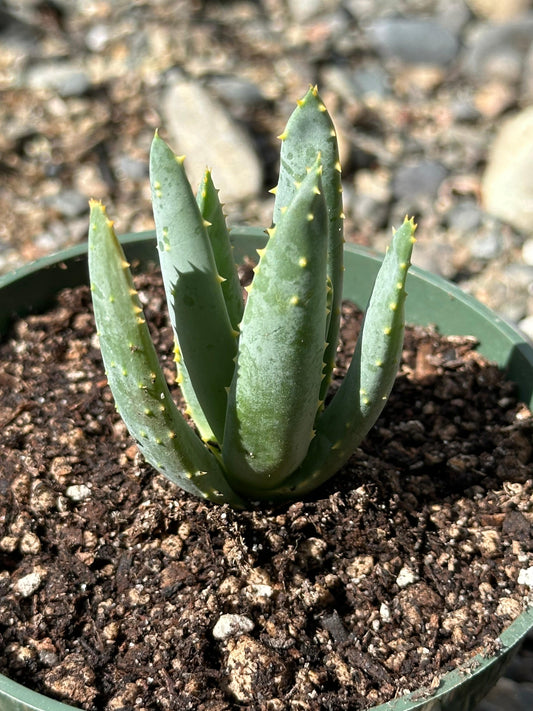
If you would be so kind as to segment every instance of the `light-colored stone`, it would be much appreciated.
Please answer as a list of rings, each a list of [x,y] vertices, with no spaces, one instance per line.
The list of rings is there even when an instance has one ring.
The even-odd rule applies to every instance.
[[[391,619],[391,611],[389,606],[387,603],[383,602],[380,607],[379,611],[381,619],[385,622],[389,622]]]
[[[63,63],[59,62],[44,62],[36,65],[29,70],[25,81],[30,89],[47,89],[55,91],[62,97],[79,96],[83,95],[90,87],[90,79],[82,68],[71,64],[67,62]]]
[[[490,213],[509,223],[516,228],[528,233],[533,232],[533,173],[531,169],[533,158],[533,107],[529,107],[505,122],[502,126],[490,150],[488,162],[482,182],[482,196],[485,209]]]
[[[519,574],[518,579],[518,584],[525,585],[533,589],[533,566],[526,569],[522,569]]]
[[[288,5],[289,11],[294,20],[298,22],[306,22],[320,13],[332,8],[335,3],[330,0],[288,0]]]
[[[254,583],[243,588],[243,592],[248,598],[252,600],[257,604],[265,604],[273,595],[274,591],[272,586],[258,583]]]
[[[45,575],[44,571],[36,569],[33,572],[26,575],[21,578],[16,582],[15,587],[16,591],[23,597],[28,597],[34,594],[38,590],[44,579]]]
[[[416,582],[419,578],[415,572],[407,566],[403,566],[397,577],[396,582],[399,587],[403,588]]]
[[[483,116],[493,119],[500,115],[512,105],[516,100],[516,90],[512,83],[500,80],[485,82],[478,90],[475,95],[474,101],[475,107]]]
[[[90,496],[91,492],[90,488],[84,484],[78,485],[72,485],[68,487],[65,492],[67,497],[74,501],[82,501]]]
[[[215,639],[222,640],[241,635],[252,631],[255,625],[253,621],[244,615],[236,614],[222,614],[213,628],[213,635]]]
[[[523,333],[533,342],[533,314],[532,316],[528,316],[519,321],[518,326]]]
[[[185,167],[194,191],[201,180],[207,166],[211,168],[214,183],[219,190],[221,202],[236,202],[256,196],[260,192],[262,185],[262,169],[249,136],[232,119],[220,103],[210,96],[206,90],[195,82],[179,78],[174,80],[165,93],[162,100],[163,133],[167,133],[172,148],[175,152],[186,156]]]
[[[410,64],[445,66],[455,58],[459,48],[459,44],[456,37],[446,28],[434,20],[428,19],[388,17],[378,19],[368,27],[368,36],[371,42],[380,54],[385,57],[394,57]]]
[[[483,85],[487,82],[500,81],[507,83],[518,82],[523,71],[523,64],[526,59],[533,40],[533,13],[529,12],[519,19],[499,24],[487,23],[483,25],[475,25],[471,32],[465,37],[465,48],[462,54],[462,70],[475,85]]]
[[[529,239],[525,241],[522,247],[522,257],[524,261],[527,265],[533,266],[533,238],[529,238]]]
[[[523,12],[528,10],[530,6],[530,0],[466,0],[469,7],[478,17],[482,17],[494,21],[504,21],[517,16]]]

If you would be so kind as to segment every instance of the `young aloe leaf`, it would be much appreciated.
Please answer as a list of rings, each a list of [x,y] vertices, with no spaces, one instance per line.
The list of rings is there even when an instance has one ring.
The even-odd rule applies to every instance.
[[[237,347],[236,335],[229,318],[221,286],[222,278],[218,273],[205,223],[185,173],[182,157],[177,157],[156,132],[152,144],[150,158],[150,176],[153,206],[160,260],[168,306],[177,344],[178,379],[192,416],[203,438],[221,441],[223,435],[228,387],[232,378]]]
[[[224,297],[229,318],[233,328],[236,332],[242,318],[244,306],[241,287],[236,266],[233,257],[232,248],[224,214],[218,196],[218,192],[213,183],[210,171],[206,171],[204,178],[199,188],[196,198],[203,218],[207,228],[207,233],[212,247],[216,265],[219,274],[224,280],[222,284],[222,292]]]
[[[339,389],[328,406],[320,415],[316,423],[316,435],[311,443],[308,454],[300,467],[279,489],[273,498],[289,498],[301,496],[320,485],[341,468],[375,423],[388,399],[396,377],[403,345],[404,321],[405,283],[412,251],[416,226],[413,221],[406,218],[401,227],[395,232],[392,243],[383,261],[374,285],[352,361]]]
[[[326,204],[322,190],[320,165],[317,159],[296,191],[290,204],[270,233],[270,238],[266,248],[260,251],[260,260],[251,286],[242,321],[238,360],[228,399],[228,410],[223,447],[223,458],[230,480],[238,490],[253,496],[258,490],[274,488],[297,467],[305,456],[312,437],[313,424],[318,407],[322,372],[327,304],[327,275],[326,270],[328,225]]]
[[[290,204],[295,192],[295,184],[302,181],[308,169],[315,159],[318,151],[321,155],[323,168],[322,183],[328,212],[329,232],[328,255],[328,275],[331,281],[331,314],[328,321],[326,337],[327,347],[325,355],[324,379],[321,390],[321,399],[323,399],[328,388],[336,356],[342,295],[343,265],[343,219],[341,169],[335,128],[316,87],[311,87],[298,105],[289,119],[285,130],[281,136],[280,174],[276,192],[273,222],[278,222],[285,207]]]
[[[191,494],[219,502],[227,501],[241,507],[243,502],[232,490],[226,481],[216,458],[203,444],[177,409],[171,397],[155,351],[125,256],[103,207],[99,202],[91,201],[91,212],[89,238],[89,266],[96,323],[100,337],[100,345],[108,380],[118,411],[147,461],[171,480]]]

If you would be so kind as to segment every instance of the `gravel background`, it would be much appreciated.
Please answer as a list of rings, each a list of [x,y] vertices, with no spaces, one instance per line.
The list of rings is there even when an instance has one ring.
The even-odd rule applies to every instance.
[[[103,198],[120,232],[152,229],[146,158],[156,126],[177,152],[188,155],[186,164],[194,181],[207,163],[212,169],[232,223],[248,222],[269,225],[273,200],[267,191],[276,183],[279,135],[295,103],[310,83],[317,83],[338,128],[341,144],[348,239],[382,249],[405,213],[414,214],[419,224],[414,262],[454,281],[533,336],[533,11],[530,0],[154,0],[25,0],[0,3],[0,274],[86,237],[89,197]],[[533,654],[530,643],[478,711],[529,711],[533,706]]]

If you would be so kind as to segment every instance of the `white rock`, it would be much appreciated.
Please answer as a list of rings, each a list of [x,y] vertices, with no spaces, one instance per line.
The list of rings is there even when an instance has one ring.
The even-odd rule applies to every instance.
[[[533,156],[533,105],[506,121],[502,126],[489,152],[488,164],[482,182],[482,193],[485,210],[520,230],[533,233],[533,174],[531,167]]]
[[[531,340],[533,341],[533,314],[532,316],[528,316],[523,319],[519,321],[518,326],[521,331]]]
[[[162,101],[163,133],[167,132],[171,148],[178,154],[186,156],[185,168],[195,191],[202,178],[206,168],[210,166],[214,183],[219,190],[222,202],[240,201],[258,195],[262,186],[262,170],[250,138],[232,119],[221,105],[196,83],[180,78],[175,80],[167,90]]]
[[[417,575],[408,567],[404,566],[400,571],[396,580],[397,585],[401,588],[407,587],[409,585],[415,582],[419,579]]]
[[[524,261],[527,265],[533,266],[533,238],[529,238],[531,239],[526,240],[522,247],[522,257]]]
[[[522,569],[519,574],[518,579],[518,584],[525,585],[533,589],[533,566],[526,569]]]
[[[67,488],[65,492],[67,497],[74,501],[81,501],[89,497],[91,493],[91,491],[89,487],[83,484],[79,485],[72,485]]]
[[[391,618],[391,613],[390,608],[385,602],[381,604],[379,612],[381,618],[384,622],[388,622]]]
[[[23,597],[29,597],[37,591],[41,584],[45,576],[43,571],[35,571],[24,576],[17,581],[15,585],[16,591]]]
[[[252,631],[255,625],[249,618],[243,615],[235,614],[222,614],[213,629],[213,635],[215,639],[222,640],[241,635],[246,633]]]
[[[259,602],[263,602],[267,600],[272,597],[274,591],[271,585],[258,583],[254,583],[247,586],[243,589],[244,593],[251,599],[256,600]]]

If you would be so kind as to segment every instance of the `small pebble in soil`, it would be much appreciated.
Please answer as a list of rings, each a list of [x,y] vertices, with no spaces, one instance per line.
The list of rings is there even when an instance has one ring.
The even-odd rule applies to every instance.
[[[215,639],[221,640],[225,640],[231,637],[236,637],[245,633],[250,632],[254,629],[254,622],[246,616],[238,614],[223,614],[218,620],[213,629],[213,635]]]

